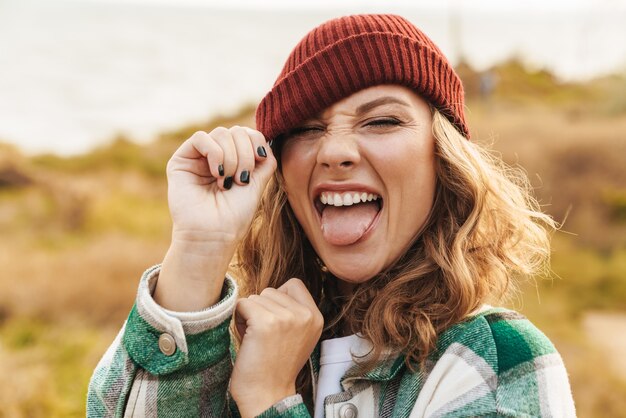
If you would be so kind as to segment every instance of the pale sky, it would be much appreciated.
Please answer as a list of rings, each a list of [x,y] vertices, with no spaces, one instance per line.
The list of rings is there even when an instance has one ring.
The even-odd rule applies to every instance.
[[[482,10],[513,11],[522,9],[547,10],[562,10],[612,8],[626,9],[626,0],[526,0],[522,1],[514,0],[226,0],[89,0],[85,1],[154,4],[163,4],[180,5],[187,4],[196,6],[200,5],[209,7],[235,9],[239,8],[250,9],[273,9],[296,10],[319,9],[348,9],[359,8],[365,11],[370,8],[378,9],[382,8],[386,10],[393,9],[421,8],[430,7],[438,9]]]
[[[582,80],[626,70],[626,0],[244,0],[0,0],[0,141],[12,142],[28,153],[51,151],[64,154],[81,153],[122,133],[139,141],[148,141],[159,133],[220,114],[234,112],[246,103],[257,103],[271,86],[289,51],[306,32],[323,21],[340,15],[364,13],[397,13],[410,19],[428,34],[453,61],[461,55],[476,69],[482,70],[511,57],[521,59],[530,69],[547,69],[564,80]]]

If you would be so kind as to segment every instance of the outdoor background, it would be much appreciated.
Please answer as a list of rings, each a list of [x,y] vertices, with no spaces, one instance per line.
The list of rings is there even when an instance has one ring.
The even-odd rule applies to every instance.
[[[524,167],[545,210],[564,226],[553,238],[552,275],[520,284],[521,292],[506,305],[523,312],[549,336],[561,352],[569,372],[579,417],[626,417],[626,128],[626,5],[624,1],[530,1],[520,5],[502,0],[418,2],[353,1],[344,3],[268,1],[255,5],[250,1],[137,1],[132,2],[0,0],[0,387],[0,417],[82,417],[89,376],[131,309],[140,273],[161,260],[168,246],[170,226],[166,200],[165,162],[180,143],[197,130],[235,124],[254,125],[254,105],[271,86],[291,48],[311,28],[329,18],[348,13],[395,12],[404,15],[430,35],[454,63],[465,84],[472,140],[489,144],[509,163]]]

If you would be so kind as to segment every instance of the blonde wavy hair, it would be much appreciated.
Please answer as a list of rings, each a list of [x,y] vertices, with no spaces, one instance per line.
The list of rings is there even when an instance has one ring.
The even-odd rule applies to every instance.
[[[280,173],[276,173],[266,190],[250,230],[238,249],[235,275],[240,278],[242,296],[258,293],[266,287],[278,287],[291,277],[298,277],[304,281],[325,317],[324,338],[335,336],[343,330],[361,333],[373,343],[374,349],[364,367],[371,368],[383,352],[402,353],[410,370],[420,366],[436,346],[437,338],[444,330],[461,321],[485,303],[498,302],[514,288],[515,278],[529,276],[547,268],[550,254],[549,236],[556,226],[552,218],[541,212],[538,202],[533,198],[527,177],[522,170],[506,166],[500,158],[462,136],[439,111],[433,109],[433,132],[435,139],[437,186],[433,207],[421,234],[406,253],[394,264],[368,281],[358,286],[353,294],[347,297],[340,296],[336,287],[337,280],[324,268],[295,217],[280,186]],[[298,387],[310,384],[302,375]]]

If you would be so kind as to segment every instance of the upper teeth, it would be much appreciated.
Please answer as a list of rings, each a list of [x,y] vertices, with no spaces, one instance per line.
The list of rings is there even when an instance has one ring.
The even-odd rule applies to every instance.
[[[331,192],[322,192],[320,196],[320,201],[324,204],[338,206],[348,206],[353,204],[375,200],[379,199],[381,197],[375,194],[362,192],[345,192],[341,193]]]

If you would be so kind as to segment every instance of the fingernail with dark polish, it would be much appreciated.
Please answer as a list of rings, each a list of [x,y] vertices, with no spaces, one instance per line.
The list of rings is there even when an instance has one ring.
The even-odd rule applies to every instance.
[[[227,190],[231,188],[233,183],[233,177],[231,176],[229,176],[224,179],[224,188]]]
[[[224,176],[224,168],[222,164],[221,163],[218,167],[218,173],[220,176]]]
[[[245,170],[246,171],[242,171],[240,175],[240,181],[243,183],[248,184],[250,179],[249,178],[249,171]]]
[[[257,153],[259,156],[264,158],[268,156],[267,155],[265,148],[263,146],[259,146],[257,149]]]

